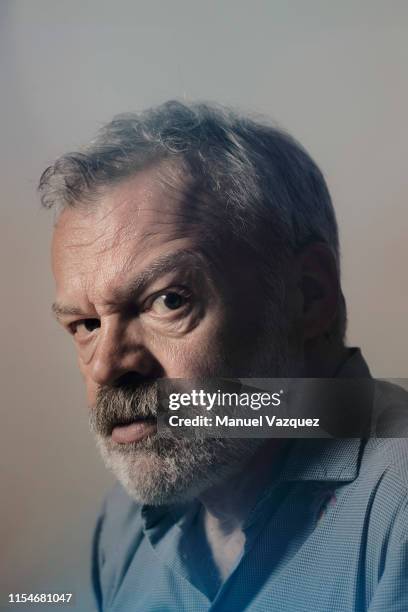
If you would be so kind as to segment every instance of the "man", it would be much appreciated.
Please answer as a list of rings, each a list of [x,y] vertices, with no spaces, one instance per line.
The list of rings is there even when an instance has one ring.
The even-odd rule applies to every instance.
[[[341,291],[337,223],[324,177],[307,153],[287,133],[211,105],[170,102],[143,113],[118,116],[81,152],[64,155],[43,173],[39,187],[44,205],[59,207],[53,242],[53,264],[57,293],[54,314],[76,341],[79,366],[86,383],[91,427],[105,462],[120,482],[105,500],[94,538],[93,583],[99,609],[117,611],[310,611],[408,611],[407,566],[407,445],[404,439],[365,439],[361,437],[286,440],[282,438],[172,436],[157,427],[160,381],[171,379],[302,378],[369,379],[369,371],[359,350],[345,348],[346,305]]]

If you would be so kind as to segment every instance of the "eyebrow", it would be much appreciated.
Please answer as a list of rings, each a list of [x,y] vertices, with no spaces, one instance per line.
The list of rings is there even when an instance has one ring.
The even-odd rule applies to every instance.
[[[116,301],[121,301],[129,295],[136,295],[141,293],[153,282],[158,278],[181,267],[188,267],[190,271],[197,271],[205,265],[205,259],[201,253],[184,250],[162,256],[154,261],[148,266],[135,278],[125,284],[119,289],[114,290],[113,294]],[[79,316],[87,314],[82,309],[72,305],[66,305],[55,301],[50,309],[58,320],[65,316],[77,315]]]
[[[57,319],[61,319],[63,316],[76,315],[80,315],[85,314],[81,309],[74,306],[66,305],[61,304],[57,302],[53,302],[51,309]]]

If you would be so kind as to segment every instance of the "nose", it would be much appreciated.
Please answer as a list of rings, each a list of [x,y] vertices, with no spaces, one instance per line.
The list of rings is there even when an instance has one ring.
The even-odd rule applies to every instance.
[[[124,322],[111,316],[102,322],[94,355],[90,364],[89,374],[95,384],[102,386],[107,385],[112,386],[117,385],[120,379],[127,379],[133,376],[140,378],[148,378],[156,375],[160,364],[144,344],[138,321]]]

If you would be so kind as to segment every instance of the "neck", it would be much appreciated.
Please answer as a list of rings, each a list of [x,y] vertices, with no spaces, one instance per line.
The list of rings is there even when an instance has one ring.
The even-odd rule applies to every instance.
[[[323,336],[305,344],[304,349],[304,358],[302,371],[299,376],[307,378],[309,377],[318,378],[330,378],[335,376],[338,369],[347,358],[348,354],[348,350],[342,342],[334,343],[329,343]]]
[[[267,486],[271,479],[273,465],[285,442],[284,440],[268,439],[256,452],[251,459],[226,481],[212,487],[203,493],[200,498],[205,510],[207,521],[217,525],[217,529],[226,535],[241,528],[253,507],[261,491]]]
[[[276,455],[280,452],[283,441],[274,439],[270,439],[261,446],[255,454],[246,464],[242,466],[240,471],[221,484],[208,489],[200,498],[203,505],[203,513],[202,517],[204,530],[216,569],[222,582],[227,578],[245,546],[245,534],[243,528],[244,523],[256,501],[259,494],[267,485],[271,478],[272,467]]]

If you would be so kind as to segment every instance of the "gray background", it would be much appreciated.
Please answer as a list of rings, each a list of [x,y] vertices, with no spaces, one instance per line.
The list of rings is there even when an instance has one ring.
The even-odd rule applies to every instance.
[[[88,431],[85,401],[73,347],[49,314],[53,293],[48,254],[53,214],[41,210],[34,190],[40,173],[57,155],[86,141],[99,125],[118,112],[137,109],[172,98],[209,99],[269,115],[296,136],[308,148],[325,173],[336,207],[341,232],[344,289],[349,309],[349,343],[361,345],[375,375],[386,377],[406,377],[406,346],[408,223],[407,209],[408,5],[404,0],[301,0],[237,1],[107,1],[0,0],[1,173],[2,385],[1,448],[2,452],[1,607],[8,592],[75,591],[78,610],[90,610],[87,582],[90,535],[102,495],[111,481],[100,462]]]

